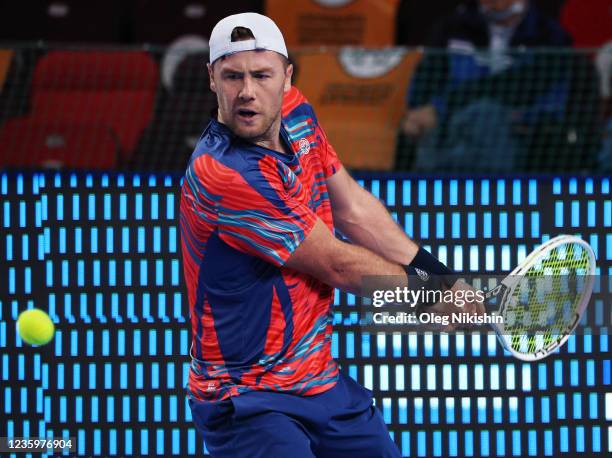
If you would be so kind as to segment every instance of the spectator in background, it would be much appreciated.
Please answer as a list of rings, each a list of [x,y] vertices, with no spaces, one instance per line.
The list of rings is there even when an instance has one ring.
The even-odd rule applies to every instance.
[[[413,78],[408,97],[408,109],[402,124],[403,135],[419,140],[414,168],[423,171],[463,171],[467,172],[539,169],[537,154],[547,147],[555,157],[545,163],[547,169],[587,167],[591,165],[592,150],[585,149],[585,143],[592,143],[597,114],[593,107],[598,93],[591,64],[581,56],[563,51],[545,54],[526,50],[535,47],[569,47],[572,41],[556,20],[543,15],[529,0],[479,0],[464,3],[457,8],[455,13],[435,26],[427,46],[446,50],[429,49]],[[569,158],[566,163],[560,158]]]

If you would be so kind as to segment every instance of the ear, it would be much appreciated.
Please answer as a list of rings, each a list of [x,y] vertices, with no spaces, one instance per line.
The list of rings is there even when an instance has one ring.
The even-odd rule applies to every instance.
[[[212,91],[216,93],[216,85],[214,79],[214,70],[213,66],[210,63],[206,63],[209,77],[209,82],[210,88]]]
[[[288,92],[291,88],[292,79],[293,71],[293,65],[289,64],[286,69],[285,71],[284,92]]]

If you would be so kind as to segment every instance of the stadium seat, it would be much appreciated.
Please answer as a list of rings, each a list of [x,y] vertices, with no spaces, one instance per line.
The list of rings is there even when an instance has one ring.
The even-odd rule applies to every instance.
[[[261,12],[261,0],[233,0],[229,2],[223,2],[211,0],[177,0],[173,1],[161,0],[135,0],[132,15],[132,37],[134,41],[161,44],[167,44],[184,35],[199,35],[207,40],[212,29],[219,20],[228,15],[246,11]]]
[[[67,123],[87,123],[111,126],[121,146],[122,161],[128,161],[142,132],[151,119],[159,77],[157,65],[147,53],[138,51],[111,52],[95,51],[52,51],[40,59],[34,72],[32,87],[32,116],[40,120],[60,120]]]
[[[69,124],[60,122],[45,121],[26,117],[12,119],[6,122],[0,129],[0,167],[41,167],[83,169],[111,169],[116,167],[119,147],[110,127],[106,126],[82,123]]]
[[[185,55],[173,70],[169,71],[167,89],[163,89],[154,119],[143,134],[139,143],[132,165],[135,170],[184,170],[195,145],[210,117],[212,110],[216,108],[216,95],[210,91],[208,74],[204,65],[208,58],[208,52]]]
[[[599,47],[603,45],[608,41],[612,40],[612,7],[609,0],[590,0],[587,6],[583,0],[567,0],[563,6],[561,11],[560,18],[561,23],[566,30],[571,34],[574,41],[574,46],[582,48],[590,48]]]
[[[276,22],[283,33],[288,47],[322,45],[390,46],[395,44],[395,22],[399,4],[399,0],[296,0],[289,2],[285,0],[265,0],[265,12]]]
[[[0,2],[0,40],[23,41],[29,41],[42,40],[56,42],[84,42],[115,43],[127,40],[127,2],[120,0],[107,0],[103,2],[85,2],[81,0],[38,0],[36,1],[8,1]]]
[[[315,108],[317,115],[331,142],[346,167],[373,170],[390,170],[394,164],[397,134],[404,107],[405,94],[414,69],[421,58],[421,51],[408,52],[400,48],[389,48],[385,50],[369,50],[353,48],[344,48],[339,52],[322,52],[302,53],[296,58],[300,69],[296,84]]]
[[[0,93],[2,91],[8,72],[14,52],[9,49],[0,49]]]

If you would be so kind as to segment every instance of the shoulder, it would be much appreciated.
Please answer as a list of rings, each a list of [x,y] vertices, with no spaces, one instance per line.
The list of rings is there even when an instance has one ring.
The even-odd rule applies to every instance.
[[[244,179],[262,167],[261,161],[265,155],[259,154],[251,149],[247,149],[243,142],[236,137],[224,126],[215,121],[211,121],[199,141],[190,159],[185,175],[186,181],[195,180],[211,192],[222,196],[231,185],[244,184],[249,180]]]
[[[533,33],[539,35],[539,41],[533,45],[546,46],[572,46],[572,40],[568,32],[565,31],[561,25],[556,19],[546,15],[534,5],[532,5],[529,14],[532,18],[532,23]]]
[[[189,163],[206,162],[210,163],[214,162],[223,167],[231,169],[239,173],[249,169],[258,167],[258,164],[262,162],[275,162],[276,160],[273,155],[267,153],[265,148],[260,148],[237,136],[226,126],[213,119],[205,130],[197,144]],[[209,172],[215,172],[215,169]]]
[[[316,115],[312,106],[303,94],[293,85],[290,90],[284,95],[282,109],[282,117],[285,122],[298,118],[309,118],[316,124],[318,124]]]

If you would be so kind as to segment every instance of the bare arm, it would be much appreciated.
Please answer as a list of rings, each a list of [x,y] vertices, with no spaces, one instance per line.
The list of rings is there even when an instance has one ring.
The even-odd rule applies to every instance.
[[[382,203],[353,180],[345,169],[341,169],[328,180],[328,189],[330,196],[335,226],[354,243],[368,249],[393,263],[404,265],[410,264],[419,250],[418,245],[410,239],[399,225],[395,222]],[[461,311],[475,313],[484,313],[483,304],[473,301],[459,308],[452,303],[440,303],[428,308],[432,313],[446,314]],[[455,291],[473,288],[460,281],[454,284],[451,289]],[[447,331],[453,329],[455,325],[449,325],[439,329]]]
[[[335,227],[355,244],[368,249],[386,259],[399,264],[406,265],[410,263],[418,251],[418,245],[411,240],[393,219],[385,207],[371,194],[363,188],[342,168],[328,180],[327,186],[329,191]]]
[[[393,288],[397,286],[405,286],[407,282],[407,277],[401,265],[389,261],[365,248],[343,242],[337,239],[323,222],[319,219],[307,237],[291,255],[286,262],[286,266],[298,271],[306,273],[331,286],[360,295],[364,294],[362,282],[364,276],[385,276],[385,284],[381,284],[379,288]]]
[[[368,292],[363,289],[363,278],[367,276],[377,276],[377,282],[374,289],[383,289],[390,290],[400,287],[409,286],[408,279],[402,266],[389,261],[365,248],[340,241],[334,236],[323,222],[319,219],[312,230],[286,261],[286,266],[298,271],[309,274],[325,284],[362,296]],[[457,307],[451,303],[440,303],[429,308],[430,312],[441,314],[449,314],[454,312],[465,311],[476,313],[483,313],[484,309],[480,303],[467,303],[465,307]],[[453,324],[445,326],[438,326],[431,329],[444,330],[448,331],[454,328]],[[453,286],[453,290],[471,288],[462,283],[458,283]]]

